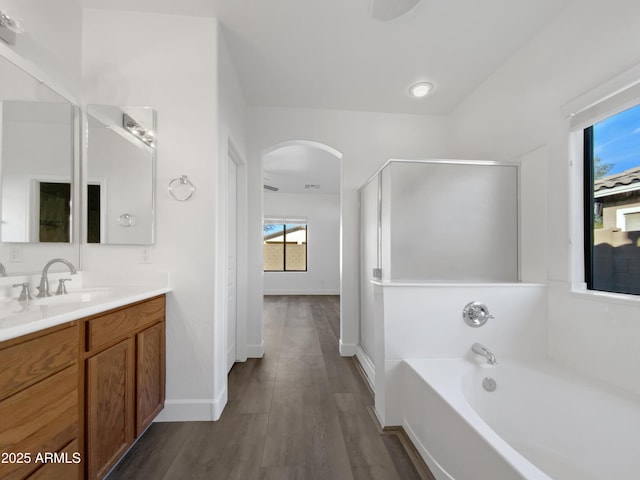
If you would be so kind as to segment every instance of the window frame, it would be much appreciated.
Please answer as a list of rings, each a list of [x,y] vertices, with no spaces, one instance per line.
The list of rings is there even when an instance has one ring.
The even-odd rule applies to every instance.
[[[587,193],[584,175],[588,169],[584,167],[584,129],[640,103],[640,63],[627,70],[592,87],[560,106],[559,110],[562,117],[567,123],[568,135],[569,195],[566,212],[569,224],[568,231],[569,237],[568,280],[569,292],[580,297],[584,296],[595,301],[603,300],[628,305],[640,306],[640,295],[616,293],[600,290],[589,290],[585,281],[587,277],[586,252],[585,242],[590,234],[587,225],[587,213],[592,211],[589,207],[585,207],[585,200]],[[551,284],[563,284],[562,272],[549,270]],[[581,207],[585,212],[578,212]]]
[[[594,291],[602,291],[593,289],[593,259],[594,225],[594,200],[593,187],[594,183],[593,164],[593,124],[583,130],[583,202],[584,248],[584,279],[587,290]]]
[[[290,222],[292,223],[269,221],[263,221],[263,234],[264,232],[264,225],[268,224],[275,225],[281,225],[283,228],[283,240],[282,244],[283,252],[283,262],[282,269],[278,270],[266,270],[264,267],[264,259],[263,262],[263,273],[304,273],[308,272],[308,223]],[[295,225],[304,226],[305,236],[305,270],[288,270],[287,267],[287,247],[286,249],[287,241],[286,239],[287,235],[287,225]]]
[[[616,286],[624,272],[613,270],[611,274],[612,282],[596,282],[596,274],[600,273],[606,276],[607,272],[597,272],[595,253],[596,249],[595,240],[595,217],[596,195],[594,189],[596,180],[595,175],[595,140],[594,128],[597,124],[634,108],[640,109],[640,97],[633,103],[627,103],[624,108],[618,108],[605,115],[603,114],[587,123],[582,130],[583,139],[582,144],[583,170],[582,174],[583,190],[582,194],[583,212],[583,242],[584,280],[587,292],[625,297],[636,301],[640,300],[640,290],[636,291],[632,287]],[[619,229],[620,213],[640,213],[640,206],[616,209],[616,225]],[[636,165],[640,167],[640,159]],[[635,286],[635,276],[632,280]]]

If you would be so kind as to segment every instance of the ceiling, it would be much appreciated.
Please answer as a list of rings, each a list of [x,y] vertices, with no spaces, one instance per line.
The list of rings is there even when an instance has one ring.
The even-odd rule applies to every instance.
[[[179,0],[81,0],[84,7],[212,17],[219,19],[248,106],[331,109],[414,114],[447,115],[503,63],[548,23],[570,0],[422,0],[407,14],[389,22],[376,20],[369,15],[370,0]],[[265,183],[278,187],[280,192],[330,193],[339,191],[340,179],[339,161],[328,153],[308,146],[290,146],[271,153],[264,158]],[[431,94],[420,100],[409,97],[408,88],[418,81],[429,81],[435,86]],[[303,189],[308,183],[321,185],[320,189]]]
[[[389,22],[376,21],[369,14],[370,0],[179,0],[81,0],[84,7],[143,11],[187,15],[214,16],[219,19],[248,104],[254,106],[269,106],[424,114],[448,114],[511,55],[539,31],[568,0],[423,0],[408,14]],[[408,96],[408,87],[419,80],[434,83],[434,91],[427,97],[419,101]]]
[[[278,193],[298,193],[335,194],[340,192],[340,159],[324,149],[309,143],[288,145],[278,148],[264,155],[263,160],[264,184],[279,188]],[[269,190],[265,190],[265,195],[273,194]],[[305,185],[314,185],[306,189]]]

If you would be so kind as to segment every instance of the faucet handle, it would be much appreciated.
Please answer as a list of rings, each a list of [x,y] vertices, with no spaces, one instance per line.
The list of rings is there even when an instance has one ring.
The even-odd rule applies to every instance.
[[[32,298],[30,290],[30,283],[26,282],[24,283],[13,284],[13,288],[21,287],[22,289],[18,298],[18,301],[32,300]]]
[[[496,318],[490,314],[489,310],[485,304],[475,301],[469,303],[464,307],[463,312],[463,318],[466,324],[472,327],[479,327],[485,324],[488,320]]]
[[[67,294],[68,293],[65,282],[70,281],[72,280],[69,278],[65,278],[63,279],[59,279],[59,281],[57,289],[55,293],[57,295]]]

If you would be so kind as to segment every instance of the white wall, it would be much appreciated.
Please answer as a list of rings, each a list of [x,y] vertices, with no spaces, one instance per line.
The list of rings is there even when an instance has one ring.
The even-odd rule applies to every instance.
[[[553,282],[549,305],[549,335],[550,355],[558,361],[640,393],[640,377],[629,372],[629,366],[638,363],[638,328],[632,317],[640,318],[640,303],[636,300],[624,304],[603,296],[568,293],[572,272],[580,269],[579,261],[572,263],[571,258],[580,259],[581,232],[572,233],[573,218],[581,216],[581,204],[571,197],[571,177],[577,174],[578,165],[570,165],[569,150],[569,119],[562,116],[560,110],[563,105],[640,62],[637,33],[640,28],[640,3],[630,0],[617,0],[610,2],[587,0],[570,4],[542,31],[500,68],[452,113],[451,154],[460,157],[481,157],[502,160],[516,159],[536,149],[545,153],[532,156],[531,160],[548,163],[540,168],[530,165],[538,174],[523,179],[528,191],[526,199],[532,205],[536,196],[546,201],[548,210],[547,223],[527,226],[548,231],[547,278]],[[548,171],[546,178],[539,174]]]
[[[493,351],[499,363],[501,358],[528,360],[544,358],[547,353],[547,325],[545,315],[547,307],[547,288],[543,285],[521,284],[462,284],[375,286],[376,309],[375,394],[375,408],[384,426],[401,425],[403,421],[402,402],[403,387],[400,366],[405,358],[455,358],[466,357],[477,360],[471,349],[473,342],[480,342]],[[462,317],[463,309],[470,301],[479,301],[487,305],[491,314],[496,316],[480,328],[468,327]]]
[[[339,295],[340,287],[340,265],[339,261],[340,245],[340,196],[336,194],[293,194],[264,192],[264,217],[303,217],[307,219],[308,228],[307,251],[307,272],[264,272],[264,291],[265,295],[309,294]]]
[[[342,263],[341,278],[341,350],[343,354],[351,355],[355,354],[359,336],[358,328],[359,308],[359,234],[358,189],[388,158],[423,158],[444,157],[447,151],[447,121],[444,117],[324,110],[254,107],[247,110],[248,155],[249,175],[248,259],[250,267],[248,282],[248,343],[257,343],[261,337],[263,280],[262,265],[262,180],[261,157],[265,150],[284,142],[299,140],[308,140],[326,144],[342,153],[341,236],[340,254]]]
[[[83,38],[83,103],[150,106],[157,110],[156,244],[151,249],[151,264],[141,264],[141,247],[93,245],[82,245],[83,267],[88,270],[170,271],[173,291],[167,298],[167,403],[161,418],[165,420],[197,419],[206,420],[217,418],[226,402],[225,338],[220,319],[214,321],[216,298],[215,271],[220,268],[213,257],[216,246],[216,180],[219,174],[219,138],[217,108],[217,23],[215,19],[86,9],[84,13]],[[187,174],[198,190],[188,202],[178,202],[167,193],[169,180],[181,174]]]

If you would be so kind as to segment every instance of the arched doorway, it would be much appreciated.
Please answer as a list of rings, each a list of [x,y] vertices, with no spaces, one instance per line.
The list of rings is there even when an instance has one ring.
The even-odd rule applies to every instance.
[[[341,201],[342,153],[327,145],[307,140],[298,140],[277,144],[263,151],[262,156],[263,191],[263,295],[341,295]]]

